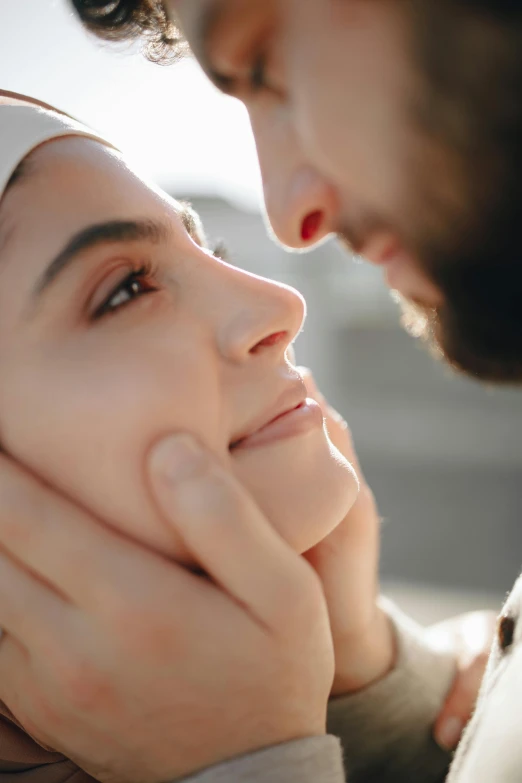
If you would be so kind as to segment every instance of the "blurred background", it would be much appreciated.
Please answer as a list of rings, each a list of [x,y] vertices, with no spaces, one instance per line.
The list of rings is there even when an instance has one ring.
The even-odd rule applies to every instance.
[[[520,571],[522,555],[522,395],[515,391],[484,388],[452,375],[400,329],[397,310],[376,269],[351,259],[331,241],[311,254],[288,254],[268,239],[261,206],[260,181],[251,131],[245,111],[237,101],[219,95],[190,60],[167,68],[149,64],[132,49],[101,44],[84,33],[66,0],[4,0],[0,30],[0,87],[29,94],[60,107],[110,137],[140,169],[176,197],[189,198],[202,216],[210,238],[225,240],[237,266],[293,284],[305,294],[309,308],[308,322],[297,344],[298,361],[311,367],[323,392],[350,422],[364,471],[376,495],[383,517],[382,577],[388,594],[419,619],[430,623],[454,612],[483,607],[497,608]]]

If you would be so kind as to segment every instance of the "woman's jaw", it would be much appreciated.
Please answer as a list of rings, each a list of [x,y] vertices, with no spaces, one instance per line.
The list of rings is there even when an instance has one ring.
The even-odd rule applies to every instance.
[[[267,517],[285,539],[297,552],[302,553],[312,548],[327,536],[343,519],[355,501],[358,490],[358,483],[352,467],[330,441],[323,425],[295,436],[257,448],[238,453],[234,472],[240,480],[250,491]]]

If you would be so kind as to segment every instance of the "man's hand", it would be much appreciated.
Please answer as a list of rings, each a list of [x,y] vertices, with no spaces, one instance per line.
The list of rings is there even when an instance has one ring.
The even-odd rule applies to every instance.
[[[335,673],[332,695],[343,695],[362,689],[382,677],[393,667],[394,659],[393,635],[387,618],[378,606],[378,564],[380,519],[373,495],[362,474],[346,423],[328,404],[317,388],[309,371],[302,368],[308,386],[308,394],[321,403],[332,442],[355,467],[361,486],[358,499],[342,523],[322,542],[308,553],[307,557],[318,573],[323,583],[330,614],[335,656]],[[495,630],[495,613],[483,611],[457,617],[426,630],[426,638],[432,645],[456,655],[457,675],[434,727],[435,740],[446,749],[455,748],[474,708]]]
[[[341,695],[361,689],[380,678],[393,667],[395,653],[393,632],[386,616],[377,603],[379,592],[378,574],[380,519],[373,495],[363,476],[346,423],[338,413],[331,408],[317,388],[309,371],[304,368],[299,368],[306,382],[308,394],[319,402],[326,418],[328,432],[333,443],[354,467],[360,482],[360,490],[356,502],[343,521],[329,536],[305,555],[320,577],[323,584],[330,616],[335,655],[335,673],[332,695]]]
[[[233,756],[297,738],[325,733],[327,700],[333,677],[333,653],[328,616],[320,581],[311,567],[282,541],[241,486],[186,435],[167,439],[154,449],[150,463],[151,489],[166,521],[178,531],[208,577],[188,571],[122,537],[43,485],[4,457],[0,458],[0,622],[6,633],[0,644],[0,696],[27,730],[41,742],[64,753],[100,781],[163,781],[180,777]]]
[[[434,737],[441,747],[452,750],[456,747],[463,731],[473,712],[481,683],[487,663],[492,642],[497,629],[497,614],[491,611],[480,611],[465,614],[445,621],[429,628],[426,635],[430,642],[439,649],[452,651],[456,654],[458,671],[452,688],[437,719],[434,729]]]

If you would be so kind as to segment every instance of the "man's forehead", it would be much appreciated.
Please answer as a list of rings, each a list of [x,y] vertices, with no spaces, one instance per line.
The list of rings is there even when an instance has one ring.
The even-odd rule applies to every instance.
[[[251,31],[260,23],[265,27],[267,18],[271,18],[276,5],[276,0],[171,0],[174,23],[178,26],[186,39],[193,53],[209,77],[219,89],[233,94],[232,83],[222,71],[216,60],[216,50],[226,39],[228,47],[234,40],[234,49],[238,44],[242,49],[245,44],[243,37],[247,28]]]
[[[170,4],[175,20],[180,26],[196,56],[206,64],[206,51],[208,40],[217,25],[226,19],[238,17],[246,12],[254,9],[260,4],[267,2],[269,0],[170,0]]]
[[[214,19],[222,14],[230,0],[170,0],[169,5],[169,10],[171,11],[175,21],[180,24],[184,32],[189,33],[196,33],[200,35],[204,34],[208,26],[212,24]]]

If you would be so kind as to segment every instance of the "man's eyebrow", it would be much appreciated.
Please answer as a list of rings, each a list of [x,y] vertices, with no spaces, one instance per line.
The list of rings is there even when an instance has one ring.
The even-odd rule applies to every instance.
[[[199,25],[197,41],[197,54],[209,78],[222,92],[233,95],[237,85],[235,79],[218,73],[214,68],[209,55],[210,43],[215,31],[225,16],[225,4],[220,0],[209,0],[208,4],[204,7]]]
[[[56,279],[61,273],[80,257],[83,252],[101,245],[122,242],[129,242],[148,241],[156,244],[166,240],[171,233],[167,224],[149,219],[141,220],[117,220],[91,225],[74,235],[48,265],[38,280],[33,291],[33,298],[39,297]],[[183,221],[183,215],[181,210],[180,217]]]

